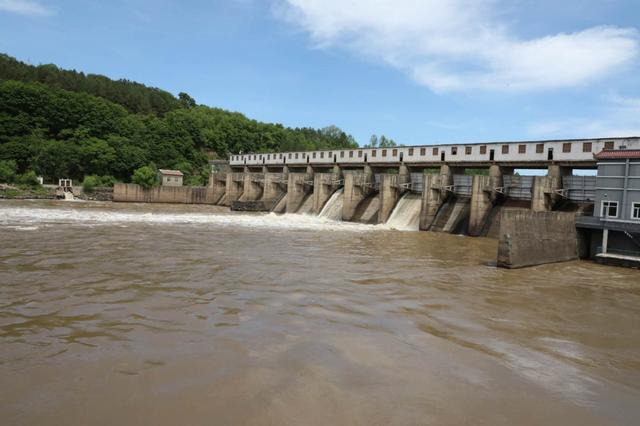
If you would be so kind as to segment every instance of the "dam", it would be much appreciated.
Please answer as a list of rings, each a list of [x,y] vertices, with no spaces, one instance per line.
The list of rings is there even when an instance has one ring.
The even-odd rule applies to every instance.
[[[226,206],[233,210],[318,215],[323,218],[368,224],[385,224],[392,229],[440,232],[498,238],[502,217],[508,217],[531,222],[540,221],[541,232],[553,233],[540,238],[563,240],[566,232],[549,230],[545,221],[558,221],[562,212],[574,214],[593,211],[596,188],[596,176],[574,176],[574,169],[597,169],[596,154],[603,151],[640,149],[640,137],[623,138],[485,143],[379,148],[359,148],[336,150],[232,155],[227,169],[210,175],[209,186],[196,202]],[[137,201],[121,195],[129,190],[124,185],[117,185],[114,194],[114,201]],[[520,176],[515,171],[520,168],[546,170],[546,175]],[[577,252],[576,248],[570,247],[563,252]],[[545,216],[545,212],[559,212],[555,215]],[[568,239],[576,239],[575,232]]]

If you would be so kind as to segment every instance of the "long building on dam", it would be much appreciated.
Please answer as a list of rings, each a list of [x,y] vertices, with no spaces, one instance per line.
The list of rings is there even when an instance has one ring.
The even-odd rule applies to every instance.
[[[157,196],[127,185],[118,185],[114,193],[115,201],[200,202],[229,206],[232,210],[314,214],[334,219],[374,224],[390,223],[405,229],[455,233],[500,238],[501,221],[506,217],[512,222],[521,221],[533,225],[537,219],[545,229],[539,232],[553,233],[553,221],[559,222],[562,212],[570,215],[571,223],[561,235],[554,235],[558,241],[583,239],[575,228],[575,215],[592,216],[595,201],[601,205],[599,176],[574,176],[573,169],[597,169],[603,152],[622,152],[640,150],[640,137],[504,142],[310,151],[237,154],[231,155],[228,168],[211,175],[209,187],[201,190],[192,189],[177,193],[175,187],[157,191]],[[575,257],[580,250],[576,244],[563,249],[562,253],[547,253],[555,260]],[[505,266],[522,266],[513,262],[516,243],[505,244],[507,252]],[[635,185],[638,171],[633,167],[628,170],[631,175],[624,182],[634,182],[626,190],[627,194],[640,190]],[[515,169],[545,169],[547,174],[538,176],[519,176]],[[584,256],[596,257],[606,244],[594,242],[589,250],[582,250]],[[549,252],[548,248],[528,248],[522,245],[521,252],[538,251]],[[627,231],[634,245],[636,230]],[[634,217],[629,217],[629,221],[640,221]],[[521,231],[515,227],[513,235]],[[596,212],[603,211],[598,204]]]

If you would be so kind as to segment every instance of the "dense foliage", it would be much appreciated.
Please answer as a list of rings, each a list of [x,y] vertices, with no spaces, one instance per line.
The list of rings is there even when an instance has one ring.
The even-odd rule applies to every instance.
[[[46,181],[55,182],[60,176],[81,180],[87,175],[110,176],[129,182],[134,171],[143,166],[180,169],[185,175],[185,182],[192,184],[205,184],[209,157],[225,158],[231,153],[264,152],[276,150],[306,150],[357,147],[355,140],[333,125],[320,130],[308,128],[288,128],[278,124],[264,123],[249,119],[242,114],[199,105],[187,93],[180,93],[178,99],[167,92],[124,80],[114,81],[104,77],[63,70],[51,65],[32,66],[0,54],[0,160],[14,160],[18,174],[33,170],[43,175]]]
[[[113,187],[116,182],[116,178],[109,176],[87,175],[84,179],[82,183],[83,191],[89,193],[93,192],[96,188],[101,187]]]
[[[135,171],[132,178],[133,183],[140,185],[144,188],[148,189],[154,186],[158,183],[158,178],[157,171],[153,168],[149,166],[143,166],[136,170]]]
[[[176,99],[171,93],[155,88],[151,88],[138,83],[126,80],[115,81],[101,75],[87,74],[73,70],[63,70],[52,64],[33,66],[19,61],[5,54],[0,54],[0,79],[7,80],[14,80],[26,82],[39,82],[49,86],[77,92],[82,92],[110,100],[123,106],[128,110],[135,113],[149,113],[162,114],[181,107],[180,100]]]

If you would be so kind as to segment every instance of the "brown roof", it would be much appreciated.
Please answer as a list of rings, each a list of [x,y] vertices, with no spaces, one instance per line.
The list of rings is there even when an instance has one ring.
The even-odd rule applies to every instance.
[[[177,170],[159,169],[159,173],[163,175],[182,176],[183,176],[183,173],[181,171]]]
[[[609,159],[633,159],[640,158],[640,150],[605,150],[595,155],[596,160]]]

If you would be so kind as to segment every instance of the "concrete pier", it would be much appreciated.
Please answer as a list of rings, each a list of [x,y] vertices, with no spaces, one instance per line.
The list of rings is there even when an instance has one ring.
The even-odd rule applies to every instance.
[[[432,174],[423,174],[423,183],[422,206],[420,218],[420,230],[431,230],[431,227],[435,220],[439,210],[450,194],[449,188],[453,185],[453,169],[447,165],[442,165],[438,175]]]
[[[538,176],[534,177],[534,182],[532,190],[531,211],[551,211],[560,198],[556,191],[562,188],[562,178],[565,176],[569,176],[573,173],[570,167],[563,167],[553,164],[548,166],[547,176]]]
[[[430,228],[437,214],[438,210],[446,198],[446,193],[442,191],[440,183],[441,179],[440,175],[430,174],[423,174],[423,184],[422,203],[420,219],[420,230],[428,231]]]
[[[471,202],[468,233],[473,236],[480,236],[487,220],[493,207],[492,197],[493,193],[492,188],[492,176],[473,175]]]
[[[286,213],[296,213],[308,195],[312,194],[313,187],[310,182],[314,176],[307,173],[289,173],[288,178],[286,208]]]
[[[224,206],[230,206],[233,202],[238,200],[241,197],[244,190],[244,173],[231,172],[227,174],[226,191],[224,199]]]
[[[218,204],[223,198],[226,192],[227,173],[218,172],[216,173],[211,173],[209,177],[209,185],[212,194],[211,197],[213,204]]]
[[[578,246],[575,222],[575,215],[571,213],[555,212],[534,212],[527,210],[503,210],[500,222],[500,232],[497,264],[502,267],[513,268],[577,259],[578,255]]]
[[[353,172],[344,174],[344,189],[343,220],[348,221],[352,221],[355,217],[356,212],[359,205],[366,197],[374,192],[373,185],[373,174],[372,170],[369,166],[365,166],[364,172]]]
[[[338,183],[340,176],[334,173],[314,173],[313,200],[313,212],[318,215],[322,210],[324,206],[331,196],[339,187]]]
[[[381,178],[379,192],[379,202],[378,223],[386,223],[401,195],[402,191],[399,187],[400,175],[384,174]]]
[[[264,173],[263,186],[263,191],[262,200],[266,203],[271,202],[274,200],[280,200],[286,192],[287,185],[284,184],[285,175],[282,173],[268,173]]]
[[[243,192],[238,201],[255,201],[261,198],[263,193],[264,174],[260,173],[244,173],[243,182]]]

